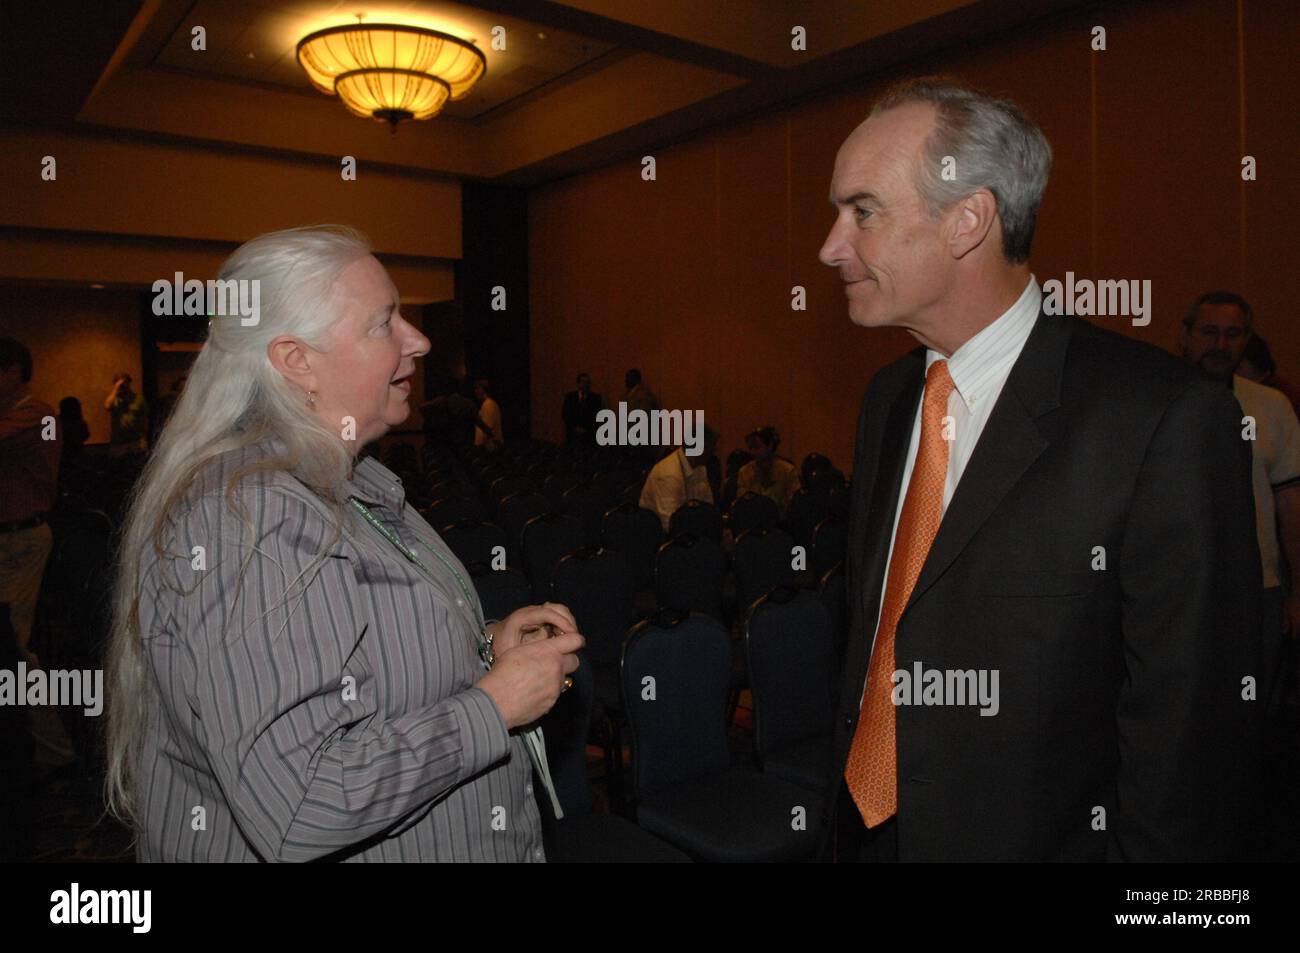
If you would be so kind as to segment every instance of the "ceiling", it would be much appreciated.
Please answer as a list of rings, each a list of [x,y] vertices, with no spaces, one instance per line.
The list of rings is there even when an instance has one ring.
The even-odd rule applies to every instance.
[[[0,17],[0,122],[76,129],[88,135],[201,144],[210,148],[321,156],[354,155],[364,162],[412,173],[529,186],[588,169],[896,65],[920,54],[969,42],[1078,5],[1077,0],[668,0],[478,0],[474,2],[329,0],[49,0],[30,4],[6,3]],[[487,73],[471,94],[431,121],[401,124],[396,131],[350,115],[338,100],[315,91],[295,59],[298,39],[322,27],[354,22],[358,12],[369,22],[401,22],[433,27],[474,42],[487,58]],[[492,49],[493,27],[505,27],[506,50]],[[807,49],[792,48],[794,26],[806,29]],[[206,50],[193,50],[192,36],[199,25],[206,31]]]

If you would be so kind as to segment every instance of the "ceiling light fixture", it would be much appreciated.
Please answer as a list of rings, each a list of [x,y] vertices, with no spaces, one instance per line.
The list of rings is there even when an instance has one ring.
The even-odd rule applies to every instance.
[[[469,42],[430,28],[393,24],[360,23],[317,30],[298,42],[297,59],[316,88],[329,95],[338,95],[353,114],[389,123],[393,132],[402,120],[425,120],[438,114],[447,102],[464,99],[486,72],[486,56]]]

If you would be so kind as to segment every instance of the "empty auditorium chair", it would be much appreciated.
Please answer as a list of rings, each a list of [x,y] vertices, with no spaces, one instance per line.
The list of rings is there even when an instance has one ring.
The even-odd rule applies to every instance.
[[[462,489],[454,495],[435,497],[435,501],[431,505],[420,510],[421,514],[432,527],[438,531],[453,524],[469,520],[485,520],[487,515],[483,507],[474,496]]]
[[[684,533],[674,537],[661,545],[656,555],[654,575],[657,607],[705,613],[721,621],[723,614],[723,589],[727,564],[726,556],[715,539]]]
[[[511,546],[522,546],[522,538],[523,530],[528,521],[551,511],[551,505],[545,496],[538,492],[526,490],[507,497],[499,503],[497,512],[500,525],[505,529]]]
[[[692,534],[696,536],[710,539],[720,543],[722,538],[723,518],[716,506],[699,500],[689,500],[672,514],[670,519],[669,536],[674,537],[684,534]]]
[[[602,546],[624,553],[634,589],[644,589],[652,586],[654,558],[663,536],[659,518],[654,512],[626,502],[613,507],[606,513],[602,524],[601,539]]]
[[[753,528],[760,527],[776,527],[780,518],[779,509],[774,501],[767,497],[753,492],[748,492],[734,501],[727,515],[728,525],[733,535],[737,537]]]
[[[747,767],[733,767],[728,749],[724,710],[730,683],[731,655],[728,632],[718,621],[699,614],[647,620],[634,628],[625,642],[621,670],[621,681],[632,737],[637,824],[699,860],[720,862],[793,861],[813,856],[821,824],[821,799],[809,789]]]
[[[746,655],[750,672],[749,682],[754,708],[756,750],[764,771],[822,793],[829,782],[833,712],[833,628],[830,616],[817,594],[809,590],[780,587],[759,598],[745,622]]]
[[[548,797],[539,787],[535,789],[544,827],[548,862],[573,863],[645,862],[690,862],[690,857],[621,816],[592,812],[593,800],[587,774],[586,753],[588,731],[595,703],[592,666],[584,663],[573,674],[574,684],[541,720],[550,770],[564,817],[558,821],[554,816]]]
[[[498,546],[504,548],[507,564],[519,565],[521,553],[511,550],[505,530],[495,524],[474,520],[465,520],[440,529],[438,534],[461,562],[467,566],[476,563],[491,564]]]
[[[794,493],[786,515],[786,524],[797,544],[810,549],[816,527],[829,516],[830,503],[828,491],[816,492],[804,487]]]
[[[471,571],[472,580],[481,601],[485,620],[503,619],[515,610],[531,604],[531,585],[523,572],[513,568],[494,570],[484,563],[476,563],[466,567]]]
[[[832,517],[828,517],[819,524],[814,533],[809,554],[809,565],[818,578],[845,559],[847,543],[847,524]]]
[[[757,527],[746,532],[736,541],[733,563],[736,580],[736,617],[742,619],[754,600],[771,588],[780,585],[794,585],[796,581],[793,550],[795,543],[789,534],[780,529]]]
[[[523,535],[523,566],[532,584],[534,600],[540,603],[548,600],[550,588],[552,570],[562,557],[583,547],[582,527],[579,517],[557,513],[548,513],[533,518],[526,524]]]

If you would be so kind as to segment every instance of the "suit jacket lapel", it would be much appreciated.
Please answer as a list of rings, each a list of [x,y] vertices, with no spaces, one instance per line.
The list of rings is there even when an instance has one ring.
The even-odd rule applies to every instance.
[[[904,490],[901,484],[917,408],[921,398],[924,382],[924,351],[922,347],[908,354],[906,359],[913,362],[904,384],[892,402],[882,432],[879,455],[862,539],[857,544],[862,559],[860,573],[863,584],[861,590],[865,598],[862,604],[868,644],[873,632],[875,611],[882,596],[883,576],[900,495]]]
[[[1040,454],[1049,446],[1058,428],[1044,419],[1059,407],[1064,358],[1071,334],[1070,323],[1074,319],[1064,316],[1048,316],[1040,314],[993,409],[947,509],[917,583],[910,596],[908,608],[920,598],[948,568]]]

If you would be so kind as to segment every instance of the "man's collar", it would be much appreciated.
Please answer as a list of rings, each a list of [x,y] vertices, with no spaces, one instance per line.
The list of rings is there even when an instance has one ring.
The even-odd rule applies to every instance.
[[[1039,316],[1042,297],[1041,288],[1032,274],[1021,295],[1003,314],[961,345],[948,359],[948,370],[956,391],[971,410],[982,399],[988,396],[989,387],[998,377],[998,371],[1021,350]],[[939,352],[927,348],[925,367],[926,372],[933,362],[944,357]]]

